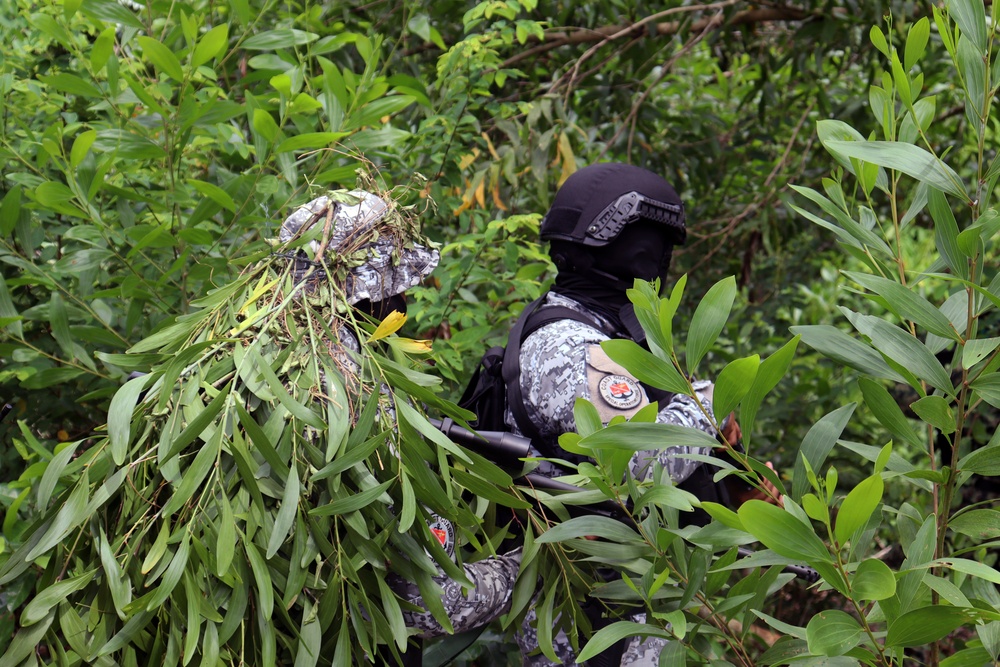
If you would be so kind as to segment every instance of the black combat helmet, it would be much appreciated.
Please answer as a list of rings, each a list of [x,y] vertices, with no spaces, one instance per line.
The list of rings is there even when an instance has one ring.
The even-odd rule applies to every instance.
[[[643,168],[623,163],[599,163],[581,169],[570,176],[559,189],[552,206],[541,222],[541,240],[563,241],[590,246],[605,246],[618,237],[626,225],[642,220],[660,226],[670,245],[681,245],[686,239],[685,221],[683,205],[674,188],[663,178]]]

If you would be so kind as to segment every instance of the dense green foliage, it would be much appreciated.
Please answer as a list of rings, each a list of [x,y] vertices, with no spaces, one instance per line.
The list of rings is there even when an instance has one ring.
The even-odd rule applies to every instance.
[[[535,239],[538,221],[558,183],[579,165],[602,159],[628,160],[668,175],[687,202],[692,242],[674,258],[680,280],[664,301],[637,285],[636,299],[654,341],[653,358],[619,348],[624,364],[655,369],[674,391],[687,391],[682,371],[717,377],[723,402],[739,410],[750,454],[743,474],[768,476],[788,493],[784,507],[713,508],[717,521],[701,531],[678,528],[678,511],[691,500],[667,489],[621,485],[621,453],[648,435],[642,420],[598,430],[582,404],[578,447],[595,454],[599,464],[579,471],[597,495],[647,511],[631,526],[586,517],[552,528],[534,514],[524,581],[544,577],[540,616],[586,625],[577,602],[589,593],[648,609],[652,631],[676,637],[670,658],[775,664],[814,657],[828,664],[899,664],[907,648],[930,644],[920,659],[984,665],[1000,655],[996,571],[981,565],[1000,523],[989,503],[969,506],[978,480],[996,475],[997,311],[994,193],[996,46],[980,1],[938,3],[827,1],[804,9],[737,2],[656,7],[613,0],[542,7],[531,1],[282,4],[261,0],[154,2],[136,13],[112,0],[18,1],[0,19],[0,312],[3,398],[15,405],[0,453],[0,502],[5,507],[0,554],[0,645],[19,661],[110,664],[101,643],[126,626],[119,665],[135,660],[149,612],[111,596],[84,616],[53,605],[87,570],[86,562],[37,557],[31,536],[93,491],[78,476],[105,439],[94,438],[129,370],[167,370],[148,340],[197,317],[199,298],[236,282],[249,257],[261,257],[283,214],[318,191],[355,184],[359,167],[437,206],[423,216],[424,231],[441,243],[442,265],[411,304],[411,334],[434,339],[434,373],[445,379],[443,397],[452,397],[487,344],[500,340],[519,307],[542,291],[550,267]],[[813,618],[773,619],[764,610],[788,576],[766,567],[736,581],[731,569],[793,561],[812,563],[842,604]],[[100,538],[77,512],[66,539],[92,545],[101,581],[134,564],[121,533]],[[215,655],[207,611],[182,658],[239,661],[230,645]],[[620,562],[623,578],[595,590],[588,557]],[[169,622],[192,628],[186,577]],[[755,623],[769,624],[782,638],[761,658]],[[735,546],[755,540],[768,549],[736,566]],[[640,630],[623,624],[592,640],[588,652],[614,636]],[[74,619],[86,624],[86,640],[63,641]],[[546,514],[564,517],[566,499],[545,499]],[[523,583],[510,622],[524,610],[530,588]],[[291,631],[281,649],[294,656],[299,638]],[[892,544],[888,565],[874,553]],[[283,496],[273,482],[266,505]]]

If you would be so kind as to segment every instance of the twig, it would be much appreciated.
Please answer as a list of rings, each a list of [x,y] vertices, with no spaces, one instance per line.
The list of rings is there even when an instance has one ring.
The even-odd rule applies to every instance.
[[[548,32],[542,42],[511,57],[502,63],[501,68],[507,68],[541,53],[568,45],[592,42],[599,42],[598,47],[608,42],[640,31],[648,24],[666,16],[679,13],[718,9],[737,4],[736,0],[727,1],[703,5],[696,5],[672,8],[649,16],[633,24],[609,26],[595,29],[577,28],[561,32]],[[725,23],[729,25],[740,25],[776,21],[800,21],[815,17],[822,17],[822,14],[790,7],[753,9],[736,13]],[[677,33],[682,25],[682,21],[669,21],[655,24],[648,31],[660,35],[671,35]],[[723,22],[718,16],[691,23],[691,29],[698,32],[708,29],[718,28]]]
[[[330,201],[329,204],[321,242],[314,259],[315,262],[322,262],[326,250],[329,243],[332,226],[332,223],[337,206],[336,202]]]

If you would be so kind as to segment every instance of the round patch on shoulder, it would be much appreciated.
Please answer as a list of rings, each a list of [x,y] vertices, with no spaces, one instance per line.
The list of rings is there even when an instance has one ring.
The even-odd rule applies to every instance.
[[[454,555],[455,545],[455,529],[451,522],[431,512],[431,516],[427,523],[431,532],[437,539],[443,549],[450,557]]]
[[[642,392],[638,382],[633,378],[621,375],[607,375],[599,381],[599,392],[602,399],[614,408],[624,410],[637,406],[642,401]]]

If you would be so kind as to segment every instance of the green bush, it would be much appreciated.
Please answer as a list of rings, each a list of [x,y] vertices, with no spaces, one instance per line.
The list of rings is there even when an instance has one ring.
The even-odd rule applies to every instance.
[[[869,97],[877,125],[869,138],[842,121],[824,120],[816,125],[820,141],[839,164],[833,178],[824,179],[822,191],[800,186],[794,211],[835,234],[845,255],[843,276],[864,299],[842,308],[853,333],[823,323],[792,326],[795,338],[764,361],[755,355],[732,360],[717,378],[715,418],[738,406],[749,457],[730,452],[740,465],[722,464],[720,475],[741,475],[752,482],[767,477],[785,493],[783,507],[754,500],[736,509],[701,503],[716,520],[704,528],[680,528],[677,510],[693,500],[660,487],[621,483],[621,459],[668,436],[638,419],[563,437],[561,444],[594,454],[598,463],[578,471],[629,517],[625,522],[593,517],[569,519],[534,538],[582,568],[595,557],[622,570],[622,580],[585,590],[603,600],[645,610],[658,630],[622,621],[593,635],[580,656],[586,658],[623,635],[654,634],[671,639],[670,663],[728,661],[743,664],[903,664],[916,657],[925,664],[993,664],[1000,654],[1000,601],[995,549],[1000,517],[990,498],[967,493],[981,480],[999,475],[1000,432],[995,427],[1000,398],[1000,341],[995,327],[1000,295],[995,246],[1000,217],[992,206],[999,170],[986,153],[996,135],[989,121],[995,94],[995,39],[981,2],[955,0],[947,11],[934,9],[934,26],[952,60],[965,100],[965,148],[952,153],[974,158],[977,179],[970,188],[931,143],[935,98],[922,92],[919,66],[932,31],[927,17],[909,25],[904,44],[892,47],[879,27],[870,36],[890,64]],[[791,477],[779,478],[764,467],[752,432],[762,396],[784,376],[800,339],[857,377],[857,389],[830,386],[838,398],[855,392],[860,399],[823,415],[800,441]],[[659,380],[659,386],[686,393],[681,372],[692,371],[723,328],[735,298],[730,280],[712,288],[695,311],[682,349],[670,327],[680,293],[660,299],[640,284],[631,295],[650,338],[654,357],[617,345],[607,351],[633,371]],[[840,606],[790,622],[765,612],[767,597],[792,579],[781,567],[802,562],[818,570],[821,590],[833,591]],[[752,623],[763,623],[782,636],[761,656],[752,647]],[[863,410],[883,428],[844,438],[848,423]],[[738,560],[737,547],[755,540],[765,548]],[[577,412],[578,424],[593,423],[583,402]],[[894,545],[896,554],[875,553],[882,539]],[[753,567],[753,573],[735,581],[732,572]],[[547,610],[572,615],[571,604]],[[582,536],[605,537],[596,545]],[[915,228],[929,221],[932,232]],[[554,595],[561,601],[575,592]]]

